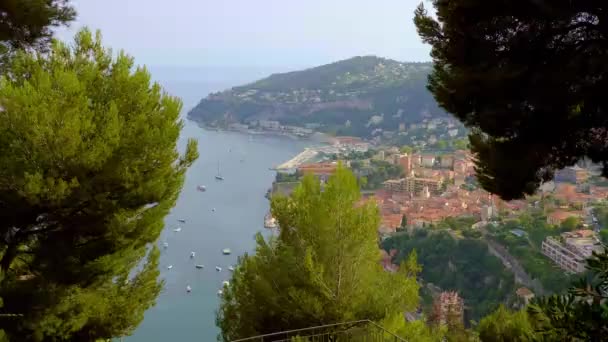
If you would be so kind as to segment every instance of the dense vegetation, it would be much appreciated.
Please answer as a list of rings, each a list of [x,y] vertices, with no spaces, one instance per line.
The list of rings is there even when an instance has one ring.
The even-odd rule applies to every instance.
[[[224,342],[261,334],[362,319],[400,321],[394,328],[402,328],[405,323],[402,318],[402,312],[414,310],[418,303],[418,287],[416,276],[419,270],[414,254],[403,262],[399,272],[395,274],[384,271],[380,264],[377,230],[380,218],[375,203],[369,202],[355,206],[359,202],[360,194],[356,179],[347,169],[339,167],[323,189],[313,176],[305,176],[301,184],[289,198],[276,196],[272,198],[272,213],[277,219],[281,228],[279,236],[265,240],[260,233],[256,238],[257,245],[255,254],[242,256],[229,286],[225,288],[217,320]]]
[[[12,341],[96,340],[129,335],[143,318],[144,311],[152,305],[161,289],[158,267],[159,252],[154,245],[164,225],[163,218],[173,206],[181,188],[186,170],[197,157],[196,142],[190,141],[184,156],[179,155],[176,145],[182,126],[179,116],[182,101],[163,93],[159,84],[152,84],[146,68],[134,68],[133,59],[123,53],[115,55],[103,47],[99,34],[95,36],[83,29],[76,36],[73,46],[55,41],[49,53],[18,52],[10,64],[10,76],[0,78],[0,204],[0,294],[3,306],[0,326]]]
[[[233,122],[241,122],[252,123],[258,119],[273,118],[287,125],[303,126],[307,124],[320,124],[322,130],[341,135],[369,136],[373,130],[379,128],[390,131],[396,131],[400,123],[419,121],[422,117],[444,115],[437,107],[430,94],[425,88],[426,78],[431,67],[429,63],[404,63],[372,56],[353,58],[306,70],[274,75],[254,83],[211,95],[199,103],[189,114],[190,118],[211,125],[223,125]],[[372,116],[377,116],[376,121],[372,122]]]
[[[382,247],[387,250],[397,249],[399,252],[394,261],[399,262],[415,249],[418,257],[418,261],[422,267],[421,277],[425,283],[432,283],[445,291],[450,290],[458,291],[463,298],[468,309],[468,318],[477,320],[495,310],[499,304],[512,301],[516,289],[513,275],[504,268],[500,260],[489,253],[487,246],[484,242],[472,239],[462,239],[456,240],[444,231],[429,233],[424,230],[418,230],[411,236],[406,234],[393,237],[384,241]]]
[[[67,24],[76,18],[74,9],[67,0],[4,0],[0,2],[0,68],[3,72],[8,71],[5,67],[9,57],[13,55],[17,50],[27,48],[42,51],[46,50],[50,41],[52,35],[53,29],[59,26]]]
[[[532,215],[528,214],[524,214],[518,219],[509,220],[495,227],[489,226],[488,229],[493,239],[505,246],[509,253],[515,257],[530,276],[539,281],[545,291],[549,293],[562,293],[566,291],[572,278],[567,275],[549,259],[541,253],[541,245],[547,236],[555,236],[562,232],[573,230],[567,221],[562,227],[554,227],[547,224],[545,216],[537,214]],[[521,237],[515,235],[510,231],[515,229],[523,230],[526,235]]]
[[[370,167],[365,167],[359,162],[355,161],[351,162],[351,167],[355,174],[360,175],[362,189],[367,190],[375,190],[381,188],[386,180],[393,179],[397,179],[403,176],[403,169],[401,165],[395,165],[386,161],[376,160],[370,160]]]

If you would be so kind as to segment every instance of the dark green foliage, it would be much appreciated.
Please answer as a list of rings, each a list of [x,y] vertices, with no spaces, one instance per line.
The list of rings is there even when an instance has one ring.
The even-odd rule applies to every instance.
[[[256,238],[257,244],[255,255],[246,255],[240,259],[230,285],[225,288],[217,319],[217,323],[221,330],[221,340],[228,341],[263,334],[321,325],[365,319],[377,321],[399,316],[403,327],[403,312],[414,310],[418,303],[416,275],[419,271],[415,255],[411,255],[401,266],[397,274],[386,272],[380,264],[377,231],[380,219],[376,204],[370,201],[358,206],[360,195],[355,176],[340,166],[323,188],[315,178],[309,175],[304,177],[301,184],[289,198],[277,196],[272,198],[272,213],[281,227],[279,237],[266,240],[259,233]]]
[[[600,230],[599,234],[602,241],[605,245],[608,245],[608,229],[603,229],[601,230]]]
[[[409,253],[414,250],[417,252],[418,260],[422,267],[421,277],[426,282],[430,282],[445,290],[457,290],[463,298],[466,306],[470,309],[470,319],[477,320],[496,309],[499,304],[508,300],[513,296],[515,289],[513,275],[503,267],[499,259],[488,253],[487,245],[481,241],[465,239],[461,240],[454,240],[447,232],[428,233],[419,229],[413,236],[403,235],[390,238],[383,242],[383,248],[389,250],[394,248],[400,251],[395,260],[400,261]]]
[[[492,230],[492,239],[504,246],[511,255],[517,259],[527,273],[534,279],[538,280],[547,293],[562,293],[568,289],[571,278],[566,274],[548,258],[541,253],[541,245],[547,236],[551,236],[558,235],[561,231],[548,225],[544,216],[536,215],[523,214],[519,220],[508,220],[498,227]],[[523,237],[516,236],[509,231],[515,229],[520,229],[525,231],[527,235]]]
[[[478,159],[476,175],[485,189],[506,199],[518,198],[536,191],[541,181],[551,179],[555,169],[571,165],[585,155],[595,162],[604,163],[604,175],[608,175],[608,150],[605,143],[608,133],[607,98],[604,91],[608,88],[608,64],[606,63],[608,28],[605,24],[608,2],[593,0],[529,0],[507,1],[467,0],[433,0],[437,16],[428,16],[422,5],[417,9],[414,21],[422,40],[432,46],[433,71],[429,79],[429,88],[440,106],[454,115],[473,131],[470,137],[471,146]]]
[[[34,48],[39,50],[43,50],[47,47],[51,37],[53,28],[70,23],[75,17],[75,11],[69,4],[69,0],[2,0],[0,3],[0,67],[4,68],[9,56],[17,49],[24,48]]]
[[[209,125],[222,126],[234,122],[253,122],[261,118],[272,117],[284,125],[303,126],[308,123],[322,124],[319,129],[327,133],[338,135],[369,136],[374,129],[379,128],[390,131],[396,131],[400,123],[420,121],[425,113],[434,116],[444,116],[425,87],[426,77],[431,68],[430,63],[406,63],[370,56],[353,58],[310,69],[274,75],[251,84],[214,94],[204,99],[189,113],[189,117]],[[383,115],[383,121],[375,125],[368,124],[372,115]]]
[[[403,173],[403,168],[399,165],[395,165],[385,161],[373,160],[372,159],[370,168],[362,169],[356,168],[351,163],[351,166],[357,175],[364,171],[366,179],[367,180],[365,186],[362,186],[362,189],[367,190],[373,190],[381,188],[383,184],[386,180],[392,179],[396,179],[401,177]]]
[[[164,225],[163,219],[174,204],[182,185],[186,170],[198,156],[195,141],[189,141],[185,154],[181,157],[175,146],[183,124],[179,119],[181,100],[164,94],[159,84],[152,84],[146,68],[134,68],[133,59],[122,52],[114,56],[102,46],[100,35],[94,36],[86,29],[77,34],[73,47],[56,41],[48,55],[19,52],[11,63],[11,76],[0,79],[0,233],[0,296],[5,300],[2,312],[24,314],[22,319],[8,321],[0,317],[0,325],[13,341],[90,340],[129,335],[143,318],[143,312],[153,304],[161,285],[158,280],[158,250],[153,247]]]
[[[297,172],[292,173],[278,172],[277,173],[275,177],[275,181],[278,183],[283,182],[297,182],[300,178],[301,177],[300,173],[296,171]]]
[[[591,276],[580,280],[574,284],[566,295],[555,295],[536,300],[529,306],[528,311],[536,322],[538,333],[544,336],[557,337],[561,341],[605,341],[608,336],[608,307],[606,303],[608,296],[608,254],[604,253],[587,259],[587,267]]]

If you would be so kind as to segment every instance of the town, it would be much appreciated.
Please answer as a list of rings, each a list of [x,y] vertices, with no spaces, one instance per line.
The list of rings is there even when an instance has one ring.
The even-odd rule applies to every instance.
[[[608,187],[599,175],[599,171],[595,166],[585,162],[557,171],[553,180],[542,185],[536,194],[520,200],[504,201],[482,189],[476,181],[473,155],[467,149],[454,149],[450,151],[439,151],[430,149],[376,145],[354,137],[333,137],[327,146],[308,149],[295,158],[279,167],[276,179],[269,191],[270,195],[289,195],[298,184],[298,179],[307,174],[315,175],[322,184],[333,174],[340,163],[352,170],[359,180],[363,199],[376,201],[382,218],[378,233],[383,240],[422,230],[430,232],[445,232],[454,239],[477,239],[486,243],[491,253],[502,261],[503,266],[514,274],[518,286],[512,295],[519,300],[517,305],[524,305],[534,296],[562,290],[556,282],[567,284],[568,277],[585,272],[585,260],[595,252],[602,252],[604,243],[608,243]],[[451,302],[462,311],[462,299],[455,299],[459,294],[444,291],[432,284],[426,284],[436,301],[430,306],[429,312],[445,306],[439,302]],[[383,265],[388,272],[398,270],[397,251],[392,249],[391,253],[384,252]]]

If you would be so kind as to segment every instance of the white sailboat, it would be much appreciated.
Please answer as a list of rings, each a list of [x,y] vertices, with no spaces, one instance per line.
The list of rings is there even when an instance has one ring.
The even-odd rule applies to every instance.
[[[221,175],[220,170],[219,162],[218,160],[217,171],[217,175],[215,176],[216,180],[224,180],[224,177]]]

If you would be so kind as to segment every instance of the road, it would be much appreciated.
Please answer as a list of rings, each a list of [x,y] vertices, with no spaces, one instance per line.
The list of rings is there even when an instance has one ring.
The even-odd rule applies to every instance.
[[[512,271],[515,277],[516,281],[533,290],[537,295],[541,295],[545,292],[540,282],[533,280],[525,271],[517,259],[508,252],[505,247],[495,241],[493,241],[484,228],[480,228],[480,230],[486,242],[487,242],[490,253],[498,257],[502,262],[505,267]]]

